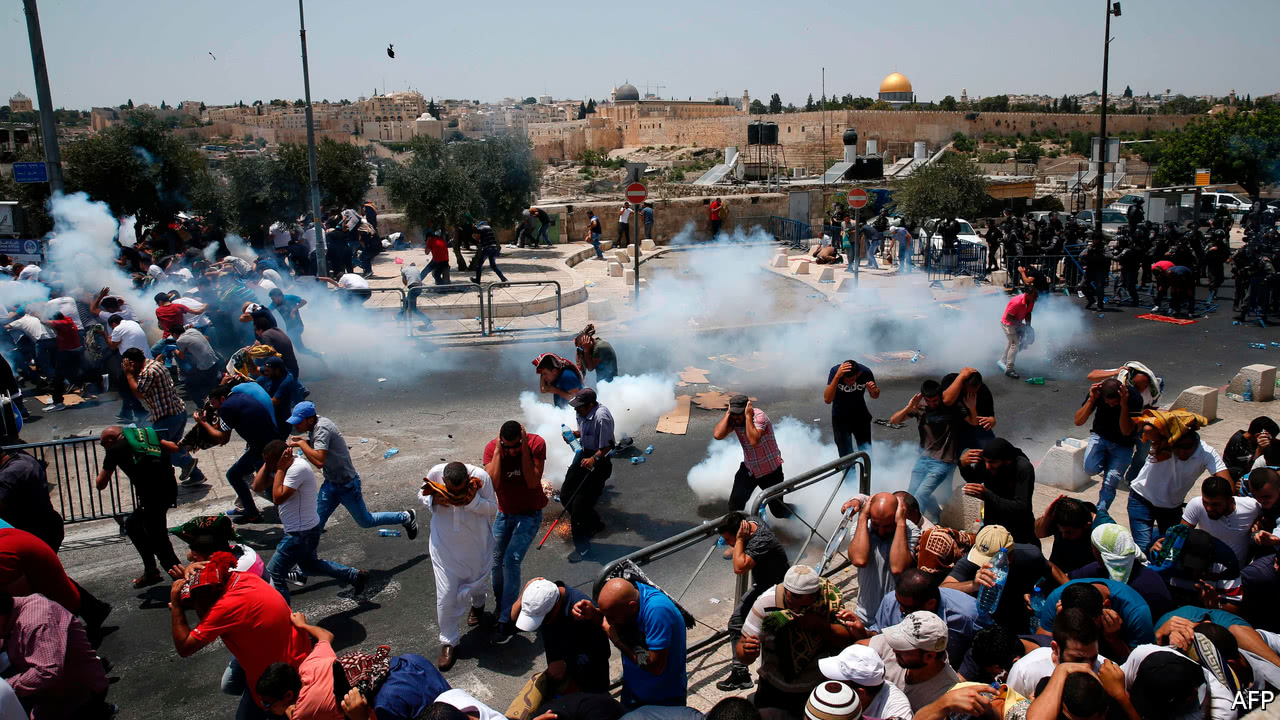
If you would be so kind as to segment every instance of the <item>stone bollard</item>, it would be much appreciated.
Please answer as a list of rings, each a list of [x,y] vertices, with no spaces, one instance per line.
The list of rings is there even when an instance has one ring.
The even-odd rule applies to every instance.
[[[1069,438],[1061,444],[1049,448],[1036,470],[1036,482],[1069,491],[1079,491],[1089,484],[1089,478],[1084,469],[1084,461],[1086,441]]]
[[[835,283],[835,269],[829,266],[827,267],[823,267],[819,272],[818,281],[821,283]]]
[[[644,277],[639,280],[639,288],[642,295],[648,291],[648,286],[647,281]],[[633,283],[628,286],[628,290],[633,297],[635,293],[635,287]]]
[[[627,265],[631,263],[631,256],[626,249],[613,250],[616,261],[623,265]]]
[[[807,260],[803,260],[798,262],[793,271],[793,274],[802,275],[810,274],[810,262]]]
[[[960,484],[956,484],[955,491],[940,513],[941,524],[947,527],[959,529],[965,532],[976,533],[981,529],[983,503],[981,499],[965,495],[960,489]]]
[[[624,284],[629,287],[634,285],[635,279],[635,270],[629,267],[624,269],[623,274]]]
[[[1203,416],[1211,421],[1218,418],[1217,411],[1219,395],[1218,389],[1206,386],[1194,386],[1182,391],[1172,405],[1172,409],[1184,409]]]
[[[602,252],[609,252],[613,245],[613,241],[609,240],[602,240],[601,243],[601,248]]]
[[[771,261],[771,267],[776,268],[786,268],[788,265],[788,256],[784,254],[776,254]]]
[[[973,277],[969,276],[959,276],[954,278],[952,285],[953,289],[971,288],[975,285]]]
[[[844,277],[839,280],[836,289],[836,293],[843,293],[852,292],[856,287],[856,282],[854,278],[850,277]]]
[[[623,271],[624,269],[621,263],[615,262],[610,262],[608,265],[608,277],[623,277]]]
[[[1253,402],[1267,402],[1273,400],[1275,394],[1276,368],[1265,364],[1252,364],[1241,369],[1228,386],[1226,391],[1243,396],[1246,380],[1252,380]]]
[[[656,250],[656,246],[655,242],[651,239],[642,239],[640,248],[644,252],[651,252]]]
[[[616,316],[611,303],[607,298],[600,300],[588,300],[587,305],[588,319],[593,322],[601,322],[614,319]]]

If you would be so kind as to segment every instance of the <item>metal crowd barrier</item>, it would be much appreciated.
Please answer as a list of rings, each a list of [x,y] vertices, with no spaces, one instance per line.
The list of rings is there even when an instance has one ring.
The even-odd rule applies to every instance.
[[[552,330],[563,331],[562,304],[562,289],[559,281],[549,280],[538,281],[495,282],[487,285],[485,306],[487,310],[487,335],[493,335],[499,332],[509,333],[527,331]],[[507,289],[522,286],[536,286],[544,288],[554,288],[556,320],[554,326],[542,319],[543,312],[524,313],[525,309],[532,305],[546,300],[552,296],[539,290],[530,298],[518,298]],[[506,291],[506,295],[521,310],[515,314],[503,317],[505,324],[497,326],[497,310],[494,301],[494,290]],[[514,323],[534,323],[527,327],[514,327]]]
[[[124,535],[123,518],[137,507],[137,499],[131,483],[117,474],[106,490],[97,491],[95,482],[102,465],[103,452],[95,436],[6,446],[6,450],[26,452],[45,463],[52,503],[63,518],[64,525],[112,518],[119,524],[120,534]]]
[[[339,299],[344,303],[355,304],[365,308],[365,303],[372,299],[375,293],[393,293],[398,295],[397,308],[397,322],[405,322],[405,330],[406,334],[410,333],[408,324],[404,319],[408,316],[403,312],[406,307],[406,294],[404,289],[391,287],[392,288],[337,288],[336,291],[339,295]]]
[[[811,226],[807,223],[777,216],[770,216],[768,230],[779,241],[788,243],[792,249],[807,250],[812,234]]]
[[[832,505],[844,487],[844,480],[849,472],[858,472],[859,492],[869,495],[871,477],[870,458],[866,453],[857,452],[800,474],[759,493],[746,511],[751,516],[759,516],[761,507],[769,502],[821,483],[835,477],[838,481],[834,482],[821,512],[811,521],[801,516],[798,508],[794,508],[792,517],[810,529],[806,540],[792,561],[800,562],[816,537],[829,546],[834,538],[827,538],[817,529],[829,515]],[[688,579],[680,585],[666,584],[664,589],[676,603],[680,603],[712,556],[722,549],[712,540],[718,537],[715,527],[725,519],[725,515],[708,521],[613,561],[604,567],[593,583],[592,598],[598,598],[602,586],[622,568],[630,564],[641,568],[695,546],[706,543],[707,551]],[[698,620],[699,624],[713,632],[686,648],[686,657],[690,659],[712,652],[729,636],[727,628],[714,626]],[[748,575],[739,575],[734,596],[735,608],[747,590]],[[839,523],[836,533],[843,533],[846,523]]]
[[[441,285],[426,284],[409,287],[405,303],[408,334],[414,336],[417,316],[423,316],[431,322],[431,332],[436,335],[450,336],[457,335],[486,335],[484,288],[479,284],[467,282]]]
[[[931,239],[925,239],[924,262],[929,281],[948,279],[958,276],[970,276],[981,279],[987,276],[987,247],[968,243],[956,243],[950,250],[932,247]]]

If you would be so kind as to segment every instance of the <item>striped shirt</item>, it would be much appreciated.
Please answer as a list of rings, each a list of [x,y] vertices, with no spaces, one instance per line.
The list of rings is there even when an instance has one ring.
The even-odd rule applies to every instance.
[[[783,462],[769,417],[761,410],[753,407],[753,422],[761,434],[759,445],[753,447],[747,437],[744,427],[735,427],[734,431],[742,447],[744,454],[744,463],[753,476],[757,478],[763,477],[780,468]]]
[[[153,417],[157,419],[173,416],[185,412],[185,406],[167,369],[161,361],[152,359],[147,361],[139,372],[137,378],[138,391],[141,398],[147,405]]]

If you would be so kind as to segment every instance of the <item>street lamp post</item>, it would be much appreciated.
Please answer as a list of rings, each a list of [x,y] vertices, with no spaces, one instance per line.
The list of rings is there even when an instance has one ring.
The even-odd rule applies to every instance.
[[[1108,75],[1110,32],[1110,21],[1113,14],[1118,18],[1121,14],[1121,3],[1110,0],[1104,0],[1106,12],[1104,35],[1104,46],[1100,124],[1100,139],[1096,183],[1097,181],[1097,203],[1094,214],[1094,228],[1096,233],[1102,234],[1102,211],[1105,199],[1104,169],[1108,157],[1107,134],[1107,109]]]
[[[36,0],[24,0],[23,4],[26,17],[39,112],[43,148],[50,191],[55,194],[63,192],[63,178],[54,116]]]
[[[299,0],[300,33],[305,99],[305,112],[307,131],[309,167],[316,259],[316,275],[322,277],[328,277],[326,253],[327,249],[320,203],[315,136],[312,104],[309,85],[309,74],[303,0]]]

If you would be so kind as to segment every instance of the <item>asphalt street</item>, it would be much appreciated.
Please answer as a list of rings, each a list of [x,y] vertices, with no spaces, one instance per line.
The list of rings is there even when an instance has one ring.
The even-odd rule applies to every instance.
[[[427,542],[429,516],[414,497],[429,466],[455,459],[479,464],[482,449],[506,419],[520,419],[519,392],[538,390],[530,359],[546,350],[572,357],[570,344],[522,343],[469,349],[426,350],[405,367],[385,367],[377,348],[362,348],[341,368],[303,363],[305,381],[322,413],[336,420],[348,438],[370,438],[401,451],[389,460],[378,456],[357,461],[370,510],[419,508],[423,531],[415,542],[360,529],[341,508],[330,521],[319,550],[323,557],[372,571],[372,585],[358,602],[333,581],[314,579],[304,588],[293,588],[293,607],[335,633],[337,650],[390,644],[393,654],[415,651],[433,660],[438,652],[434,587]],[[1059,437],[1084,434],[1072,425],[1072,415],[1088,385],[1083,376],[1093,367],[1112,367],[1132,358],[1144,361],[1164,377],[1168,394],[1195,384],[1222,385],[1243,365],[1266,360],[1280,349],[1254,350],[1246,343],[1276,340],[1275,331],[1232,325],[1228,305],[1187,327],[1136,319],[1132,308],[1083,314],[1086,330],[1069,345],[1055,346],[1052,356],[1019,369],[1048,379],[1040,387],[1001,377],[993,366],[999,348],[990,348],[991,366],[982,368],[995,398],[1000,434],[1024,448],[1034,460]],[[141,568],[135,551],[125,542],[63,552],[69,574],[115,607],[100,651],[113,662],[111,699],[121,707],[120,718],[229,717],[237,701],[219,693],[218,683],[229,654],[219,642],[184,660],[176,655],[170,638],[166,583],[137,592],[128,582]],[[595,544],[591,560],[572,566],[564,560],[571,548],[566,537],[553,536],[542,551],[530,549],[523,565],[524,579],[543,576],[587,589],[604,563],[723,513],[722,503],[701,504],[685,482],[688,470],[704,458],[719,413],[694,408],[686,436],[658,435],[651,427],[635,434],[637,447],[657,447],[642,466],[618,461],[600,508],[608,528]],[[530,673],[542,667],[539,642],[525,635],[498,650],[487,646],[482,632],[465,635],[457,664],[447,678],[502,711]],[[746,371],[714,364],[711,383],[751,393],[775,421],[787,415],[818,426],[829,440],[829,411],[820,398],[827,376],[797,377],[791,367],[767,366]],[[739,342],[741,332],[728,328],[672,343],[661,337],[611,336],[623,373],[667,372],[691,363],[707,369],[708,358]],[[883,395],[869,404],[875,417],[885,418],[908,402],[922,379],[958,369],[923,346],[926,362],[893,361],[874,366]],[[114,413],[114,402],[48,416],[30,425],[24,437],[28,443],[102,428]],[[776,320],[802,322],[813,304],[785,279],[760,271],[759,290],[788,296],[786,305],[775,308]],[[700,599],[728,596],[731,572],[716,554],[692,593]],[[655,570],[655,580],[675,591],[704,553],[685,551]],[[267,560],[280,535],[279,524],[247,525],[242,535]],[[913,444],[915,427],[896,430],[874,425],[875,439]],[[905,488],[907,478],[877,478],[877,482]],[[560,507],[550,504],[538,540]],[[1084,301],[1058,295],[1052,300],[1082,308]],[[915,319],[923,324],[946,320],[942,314]],[[790,475],[806,469],[787,466]]]

